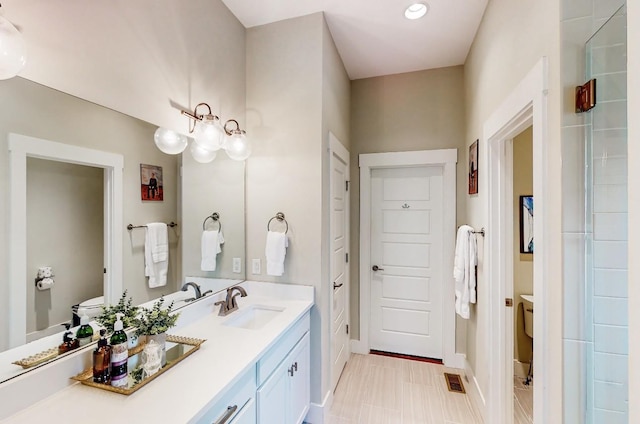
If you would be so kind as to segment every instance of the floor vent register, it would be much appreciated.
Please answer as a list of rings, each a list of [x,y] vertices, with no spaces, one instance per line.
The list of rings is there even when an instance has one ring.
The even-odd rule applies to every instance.
[[[450,392],[462,393],[466,393],[460,375],[456,374],[444,373],[444,375],[448,388]]]

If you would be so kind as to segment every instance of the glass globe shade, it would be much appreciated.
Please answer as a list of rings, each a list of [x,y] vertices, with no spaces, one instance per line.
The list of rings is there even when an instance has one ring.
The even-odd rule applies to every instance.
[[[220,122],[219,118],[213,115],[209,115],[209,117],[205,117],[202,121],[196,122],[194,133],[194,138],[197,144],[202,148],[209,151],[217,151],[222,147],[224,132]]]
[[[227,154],[230,158],[234,160],[241,161],[246,160],[250,156],[251,152],[251,145],[244,131],[239,131],[235,130],[227,139],[225,145],[225,150]]]
[[[195,143],[191,143],[190,149],[192,156],[197,162],[202,163],[208,163],[214,160],[217,154],[217,151],[212,151],[202,148],[199,144],[194,142]]]
[[[155,143],[158,149],[164,153],[173,155],[182,153],[186,149],[188,142],[187,137],[174,131],[160,127],[155,131],[154,138]]]
[[[15,76],[25,67],[27,60],[26,48],[24,40],[19,31],[6,19],[0,16],[0,80],[8,79]]]

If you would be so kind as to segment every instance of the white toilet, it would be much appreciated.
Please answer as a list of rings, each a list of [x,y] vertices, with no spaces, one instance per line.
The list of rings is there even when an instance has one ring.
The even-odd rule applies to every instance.
[[[104,303],[104,296],[100,296],[90,299],[81,302],[78,306],[77,314],[80,318],[84,315],[88,316],[91,321],[101,314]]]
[[[523,299],[524,315],[525,332],[529,337],[533,338],[533,302],[534,298],[533,295],[526,295],[524,294],[520,296]]]

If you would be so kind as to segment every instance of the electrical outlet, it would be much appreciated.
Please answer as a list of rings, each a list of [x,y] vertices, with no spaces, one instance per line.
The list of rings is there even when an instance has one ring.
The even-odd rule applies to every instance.
[[[241,262],[241,258],[237,257],[236,257],[234,258],[233,259],[233,265],[232,272],[235,273],[241,273],[241,266],[242,268]]]
[[[259,259],[252,259],[252,274],[257,275],[261,273],[261,260]]]

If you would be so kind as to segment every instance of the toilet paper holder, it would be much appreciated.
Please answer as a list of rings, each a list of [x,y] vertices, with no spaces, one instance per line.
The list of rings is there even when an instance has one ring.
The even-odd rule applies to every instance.
[[[38,268],[37,276],[35,280],[35,285],[37,289],[42,291],[51,289],[55,283],[53,278],[54,276],[53,272],[52,267],[48,266]]]

